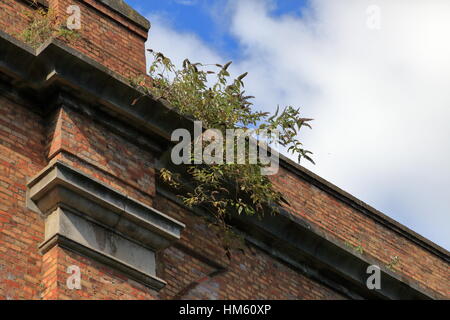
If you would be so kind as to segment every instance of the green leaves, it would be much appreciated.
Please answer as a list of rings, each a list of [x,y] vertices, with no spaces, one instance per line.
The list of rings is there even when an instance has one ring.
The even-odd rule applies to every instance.
[[[27,17],[29,21],[27,27],[23,29],[19,36],[21,40],[33,47],[36,48],[43,44],[48,39],[54,37],[58,37],[70,42],[78,38],[80,34],[75,30],[70,30],[60,23],[56,14],[52,9],[46,10],[40,8],[30,13],[26,12],[24,13]]]
[[[278,142],[298,157],[299,161],[303,158],[312,162],[310,151],[304,149],[298,138],[301,128],[306,127],[311,128],[310,123],[312,119],[301,117],[300,109],[288,106],[281,110],[279,106],[273,115],[266,112],[256,111],[252,102],[253,96],[245,94],[243,81],[249,73],[245,72],[233,80],[228,70],[232,63],[207,65],[191,62],[188,58],[183,61],[181,69],[176,69],[169,58],[160,53],[149,50],[154,58],[149,70],[153,85],[147,87],[137,84],[147,93],[166,100],[182,113],[197,120],[201,120],[206,128],[218,129],[225,135],[226,129],[264,129],[270,132],[279,131]],[[226,164],[198,165],[188,165],[183,169],[185,180],[189,181],[189,186],[183,186],[181,180],[166,169],[162,169],[160,173],[161,179],[181,192],[184,203],[189,207],[200,206],[208,211],[223,230],[229,230],[225,217],[231,214],[261,215],[267,212],[275,213],[277,206],[287,202],[275,188],[270,179],[261,173],[262,164],[239,164],[223,162]]]

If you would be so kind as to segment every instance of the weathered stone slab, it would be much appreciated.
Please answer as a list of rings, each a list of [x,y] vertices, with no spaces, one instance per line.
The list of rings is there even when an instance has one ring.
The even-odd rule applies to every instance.
[[[60,161],[56,161],[30,181],[28,185],[28,204],[29,208],[39,212],[45,219],[45,240],[41,246],[41,251],[45,252],[55,245],[66,247],[95,259],[121,271],[136,279],[156,289],[162,288],[165,283],[156,277],[155,258],[155,252],[169,246],[174,242],[180,239],[180,235],[184,225],[156,210],[122,194],[106,185],[72,168]]]

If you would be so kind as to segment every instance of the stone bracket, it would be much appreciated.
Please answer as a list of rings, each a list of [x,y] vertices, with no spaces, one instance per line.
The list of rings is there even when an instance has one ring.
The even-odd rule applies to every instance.
[[[55,245],[70,249],[107,265],[126,274],[130,277],[155,289],[160,289],[165,285],[164,281],[156,277],[155,258],[155,252],[166,248],[179,239],[185,225],[150,207],[119,192],[60,161],[55,161],[28,182],[27,203],[29,208],[38,212],[45,218],[45,241],[40,245],[41,252],[46,252]]]

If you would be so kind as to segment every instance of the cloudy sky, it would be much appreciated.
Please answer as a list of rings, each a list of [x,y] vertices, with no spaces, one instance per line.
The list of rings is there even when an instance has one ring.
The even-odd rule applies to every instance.
[[[445,248],[450,250],[450,4],[448,0],[228,0],[172,0],[158,1],[126,0],[152,22],[148,46],[167,55],[179,64],[185,58],[206,63],[223,63],[233,59],[233,71],[236,75],[248,70],[249,75],[246,79],[247,92],[256,96],[255,104],[258,110],[274,111],[278,104],[301,106],[305,117],[315,118],[313,131],[305,131],[302,137],[306,147],[314,152],[315,166],[304,163],[307,168]]]

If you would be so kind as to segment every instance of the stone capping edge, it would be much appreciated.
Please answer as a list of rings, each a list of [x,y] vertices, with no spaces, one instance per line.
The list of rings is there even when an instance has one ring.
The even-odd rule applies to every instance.
[[[124,1],[122,0],[92,0],[100,3],[106,7],[108,7],[121,16],[125,18],[144,30],[147,31],[151,28],[151,24],[149,20],[144,17]],[[44,8],[48,8],[49,4],[48,0],[36,0],[37,4],[33,4],[33,0],[18,0],[20,1],[33,6],[40,6]],[[85,2],[87,6],[91,4],[83,0],[78,0]]]
[[[450,261],[450,253],[445,249],[423,237],[352,196],[306,169],[280,154],[280,164],[284,167],[289,169],[299,176],[319,187],[326,192],[339,199],[344,200],[353,207],[367,216],[371,217],[391,230],[398,233],[448,262]],[[69,59],[76,59],[94,74],[99,76],[103,75],[99,82],[104,81],[108,77],[108,83],[115,87],[119,87],[131,94],[129,101],[139,96],[140,92],[128,84],[122,76],[112,72],[86,56],[70,48],[61,42],[56,40],[50,41],[36,50],[0,30],[0,59],[4,58],[2,51],[8,44],[8,51],[14,51],[14,54],[7,55],[7,58],[18,55],[27,58],[27,63],[33,63],[48,50],[55,51],[62,58]],[[169,139],[170,135],[169,128],[178,127],[182,124],[186,126],[191,125],[191,120],[181,115],[163,101],[156,101],[146,96],[131,112],[129,105],[123,104],[119,106],[114,102],[115,111],[120,110],[126,115],[123,120],[134,127],[155,133],[164,139]],[[30,69],[28,65],[23,63],[18,66],[17,61],[0,61],[0,70],[15,78],[26,79]],[[41,91],[46,89],[47,75],[41,75],[38,80],[35,75],[28,78],[31,82],[30,86],[36,90]],[[162,113],[166,116],[177,116],[176,122],[172,117],[172,123],[166,124],[158,123],[153,119],[164,116],[157,113]],[[51,69],[51,62],[43,58],[43,69]],[[114,90],[114,101],[124,101],[120,97],[121,92]],[[142,104],[151,104],[153,114],[149,115],[148,108],[140,108]],[[90,92],[90,86],[82,86],[78,83],[75,87]],[[73,78],[67,80],[63,78],[60,84],[65,84],[74,80]],[[111,102],[105,101],[106,110],[111,107]],[[26,54],[35,56],[32,60]],[[92,100],[97,102],[98,98]]]
[[[128,276],[133,280],[156,290],[161,290],[167,283],[163,280],[155,276],[144,273],[129,265],[95,249],[76,242],[60,234],[56,234],[51,238],[39,245],[40,253],[45,254],[57,245],[63,248],[92,259],[96,262],[102,263],[107,266],[112,268],[113,270],[117,270]]]
[[[123,0],[95,0],[101,3],[106,6],[109,7],[121,15],[134,23],[143,29],[147,31],[151,28],[151,23],[143,16],[135,10]]]
[[[30,179],[27,185],[28,189],[28,197],[27,201],[31,208],[36,211],[37,207],[31,203],[31,198],[45,193],[56,184],[66,185],[70,185],[77,189],[78,192],[101,199],[101,195],[97,194],[98,189],[108,193],[108,197],[113,197],[102,201],[109,207],[114,207],[113,201],[117,201],[117,203],[130,203],[132,207],[136,207],[143,211],[152,220],[147,220],[128,211],[127,206],[117,209],[121,211],[121,216],[134,222],[146,229],[156,233],[170,241],[176,241],[180,239],[181,230],[185,228],[184,224],[174,219],[155,209],[144,204],[139,201],[124,195],[102,182],[85,174],[79,170],[71,167],[60,160],[56,160],[45,168],[34,177]],[[56,175],[36,192],[32,191],[33,187],[46,178],[56,168]],[[93,187],[87,187],[82,183],[87,180]],[[59,176],[58,173],[62,173],[63,177]]]
[[[387,269],[377,261],[367,256],[356,253],[337,241],[329,237],[321,231],[304,222],[299,218],[283,209],[278,216],[266,216],[260,220],[245,216],[236,216],[231,218],[231,224],[245,234],[245,240],[278,259],[292,266],[307,276],[352,299],[426,299],[442,299],[441,294],[420,286],[416,280],[406,278]],[[381,290],[368,290],[366,286],[366,268],[370,265],[376,265],[380,266],[382,283]],[[208,215],[199,209],[191,209],[187,207],[169,190],[165,188],[158,188],[157,193],[161,196],[170,200],[200,216]]]
[[[48,8],[48,0],[18,0],[29,5],[34,8],[39,7]]]
[[[45,219],[57,209],[63,208],[90,222],[106,229],[155,253],[179,240],[185,225],[161,212],[117,191],[106,184],[72,167],[60,160],[54,160],[34,177],[30,179],[27,185],[27,207],[41,214]],[[125,274],[134,280],[156,290],[162,289],[167,283],[158,278],[155,274],[142,271],[126,261],[115,257],[110,254],[88,244],[81,243],[63,234],[59,230],[39,245],[40,253],[44,254],[57,245],[93,259]],[[52,190],[69,190],[69,194],[62,192],[65,196],[55,195]],[[124,221],[126,229],[119,227],[120,221]],[[39,203],[44,198],[44,204]]]
[[[405,237],[426,250],[430,251],[441,258],[446,262],[450,262],[450,252],[426,238],[398,222],[376,209],[362,201],[321,177],[283,155],[280,154],[280,165],[300,177],[322,190],[340,200],[373,219],[377,222]]]

